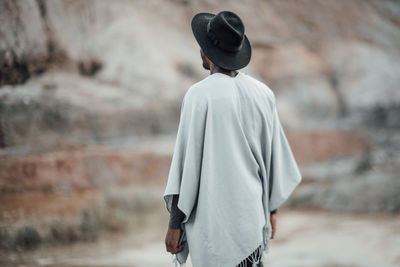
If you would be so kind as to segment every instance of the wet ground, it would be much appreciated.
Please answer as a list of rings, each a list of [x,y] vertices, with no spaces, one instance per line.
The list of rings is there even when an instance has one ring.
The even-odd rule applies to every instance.
[[[274,267],[297,267],[311,266],[319,267],[350,266],[354,267],[381,266],[400,266],[400,215],[395,216],[370,214],[343,214],[318,211],[303,211],[281,210],[278,219],[278,227],[275,239],[271,240],[270,247],[270,253],[265,256],[264,265]],[[164,244],[165,233],[167,225],[167,214],[162,210],[158,213],[153,213],[146,216],[130,232],[123,234],[104,234],[101,239],[95,242],[79,243],[72,245],[61,245],[53,247],[42,246],[41,248],[27,252],[1,253],[0,266],[33,266],[90,267],[111,266],[152,267],[173,266],[171,256],[165,249]],[[192,266],[189,259],[187,267]]]

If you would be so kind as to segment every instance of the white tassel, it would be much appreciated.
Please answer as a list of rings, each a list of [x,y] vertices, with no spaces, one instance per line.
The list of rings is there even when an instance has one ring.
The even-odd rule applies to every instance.
[[[249,262],[250,261],[252,263],[252,267],[257,267],[258,263],[259,265],[260,259],[262,246],[260,245],[250,256]]]
[[[262,257],[263,247],[263,245],[261,245],[245,259],[241,261],[237,267],[247,267],[246,264],[247,260],[248,260],[252,263],[252,267],[257,267],[257,266],[260,262]]]
[[[175,265],[175,267],[179,266],[178,265],[178,262],[176,256],[176,254],[172,254],[172,263],[176,264]]]
[[[175,265],[175,267],[178,267],[178,263],[179,263],[179,266],[180,267],[184,267],[187,265],[184,263],[182,264],[178,262],[180,261],[177,260],[177,258],[176,254],[172,254],[172,263],[176,264]]]

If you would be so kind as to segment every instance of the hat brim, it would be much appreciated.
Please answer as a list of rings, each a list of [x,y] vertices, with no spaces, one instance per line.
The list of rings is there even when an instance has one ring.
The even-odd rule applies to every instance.
[[[207,37],[207,23],[216,15],[209,13],[197,13],[193,18],[191,24],[192,30],[196,40],[203,51],[206,55],[213,63],[222,68],[229,70],[237,70],[242,68],[246,66],[250,62],[251,56],[251,46],[249,41],[246,35],[244,37],[243,44],[241,48],[238,52],[232,52],[224,50],[219,47],[214,45],[212,41]]]

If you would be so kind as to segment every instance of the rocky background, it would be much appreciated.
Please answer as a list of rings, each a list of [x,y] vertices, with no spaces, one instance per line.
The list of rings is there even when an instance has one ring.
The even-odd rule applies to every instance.
[[[300,1],[258,0],[245,1],[177,0],[160,1],[152,0],[140,1],[0,0],[0,246],[4,248],[27,248],[47,240],[67,242],[94,238],[97,234],[86,229],[119,229],[141,211],[150,210],[154,205],[163,208],[162,195],[172,154],[183,95],[191,84],[209,75],[202,69],[198,46],[191,33],[190,20],[196,12],[217,12],[227,9],[237,12],[245,22],[247,34],[253,47],[252,62],[243,71],[263,80],[276,94],[279,115],[303,175],[303,181],[285,206],[296,208],[309,208],[340,212],[400,213],[400,3],[394,0]],[[146,185],[145,191],[136,189]]]

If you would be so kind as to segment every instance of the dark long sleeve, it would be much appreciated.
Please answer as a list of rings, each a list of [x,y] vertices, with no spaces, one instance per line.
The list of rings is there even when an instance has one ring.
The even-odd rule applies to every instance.
[[[185,216],[185,214],[178,208],[177,204],[179,199],[179,195],[173,195],[170,217],[169,222],[169,228],[174,229],[179,229],[180,227],[181,222],[184,220]]]

